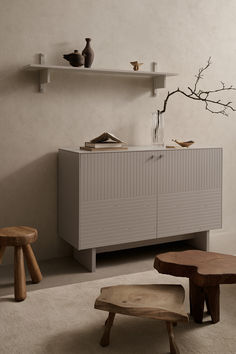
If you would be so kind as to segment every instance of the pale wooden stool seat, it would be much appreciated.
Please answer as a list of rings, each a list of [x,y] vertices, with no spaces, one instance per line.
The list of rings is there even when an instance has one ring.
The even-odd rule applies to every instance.
[[[109,345],[109,340],[110,332],[114,319],[116,313],[133,316],[161,320],[166,322],[170,345],[170,352],[173,354],[178,354],[180,353],[174,339],[173,329],[173,325],[180,321],[188,321],[188,316],[183,307],[185,294],[184,289],[181,285],[120,285],[102,288],[100,296],[96,299],[94,307],[97,309],[110,312],[105,324],[105,330],[100,343],[103,347]]]
[[[15,248],[14,255],[14,283],[15,301],[23,301],[26,297],[26,285],[24,263],[24,259],[23,254],[24,254],[31,277],[33,283],[39,283],[42,279],[42,275],[30,244],[36,241],[38,237],[38,233],[36,229],[30,227],[24,226],[19,226],[15,227],[8,227],[0,229],[0,264],[1,264],[4,252],[7,246],[12,246]]]

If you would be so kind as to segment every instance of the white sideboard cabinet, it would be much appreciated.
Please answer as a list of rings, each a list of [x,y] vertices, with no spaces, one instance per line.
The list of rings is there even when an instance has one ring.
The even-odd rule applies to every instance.
[[[216,148],[159,149],[151,147],[134,147],[127,150],[91,152],[73,149],[59,149],[58,223],[60,236],[74,247],[74,257],[92,272],[96,267],[96,253],[106,250],[111,250],[185,239],[192,240],[192,244],[201,249],[207,249],[208,237],[209,230],[221,228],[222,224],[222,148]]]

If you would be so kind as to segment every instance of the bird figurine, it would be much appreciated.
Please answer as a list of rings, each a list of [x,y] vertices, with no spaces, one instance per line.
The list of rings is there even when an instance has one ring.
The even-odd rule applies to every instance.
[[[188,147],[194,143],[194,141],[189,140],[191,141],[180,142],[175,139],[173,139],[171,140],[175,142],[182,147]]]
[[[137,62],[139,61],[133,61],[129,63],[133,66],[133,70],[135,71],[138,71],[140,66],[144,64],[142,63]]]

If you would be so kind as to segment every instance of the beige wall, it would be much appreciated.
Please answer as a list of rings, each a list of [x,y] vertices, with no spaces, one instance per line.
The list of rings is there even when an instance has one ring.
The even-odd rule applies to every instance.
[[[38,94],[37,74],[22,72],[22,67],[30,63],[37,63],[37,53],[45,53],[49,64],[67,65],[61,55],[76,49],[82,50],[85,44],[84,37],[91,37],[95,56],[94,67],[103,68],[130,69],[129,61],[137,59],[145,63],[142,69],[149,70],[151,61],[156,60],[160,70],[178,72],[179,76],[167,80],[168,88],[184,87],[191,84],[198,69],[211,54],[214,63],[204,81],[205,88],[215,88],[219,80],[236,84],[236,47],[236,2],[232,0],[219,0],[125,0],[1,0],[0,5],[0,155],[0,226],[23,224],[33,225],[39,229],[40,237],[35,247],[37,257],[41,259],[69,254],[70,250],[57,236],[57,151],[59,147],[78,146],[88,139],[107,129],[132,144],[150,144],[151,113],[160,106],[166,90],[159,93],[157,98],[150,97],[148,81],[80,76],[73,73],[56,72],[45,94]],[[188,101],[183,97],[175,96],[170,102],[166,115],[166,143],[172,138],[192,139],[203,145],[224,146],[224,187],[223,214],[224,228],[211,236],[212,249],[236,253],[235,237],[236,233],[236,138],[236,114],[232,114],[229,119],[212,116],[201,104]],[[5,262],[12,262],[12,255],[8,252]],[[232,97],[236,106],[236,93]]]

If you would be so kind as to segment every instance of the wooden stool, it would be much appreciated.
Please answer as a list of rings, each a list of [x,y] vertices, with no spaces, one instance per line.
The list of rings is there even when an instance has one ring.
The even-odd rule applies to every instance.
[[[42,276],[38,265],[32,249],[29,243],[33,243],[38,238],[38,233],[36,229],[24,226],[17,227],[9,227],[0,229],[0,265],[6,246],[14,246],[14,285],[15,301],[23,301],[26,297],[26,284],[23,253],[24,254],[31,277],[33,283],[37,283],[42,280]]]
[[[176,276],[189,277],[189,283],[190,312],[196,323],[202,323],[204,307],[204,302],[206,302],[207,309],[211,316],[213,324],[219,322],[220,318],[220,284],[229,284],[236,283],[236,257],[231,255],[209,252],[198,250],[186,250],[188,251],[175,252],[171,252],[160,254],[155,257],[154,266],[160,273],[168,274]]]
[[[96,299],[94,307],[97,309],[110,312],[105,323],[105,328],[104,333],[100,342],[101,347],[109,345],[109,340],[110,332],[114,319],[116,313],[146,318],[151,318],[161,320],[166,322],[170,346],[170,354],[178,354],[180,353],[174,339],[173,326],[179,321],[188,321],[188,316],[183,309],[183,304],[185,295],[184,288],[180,285],[153,285],[121,285],[102,288],[100,296]]]

